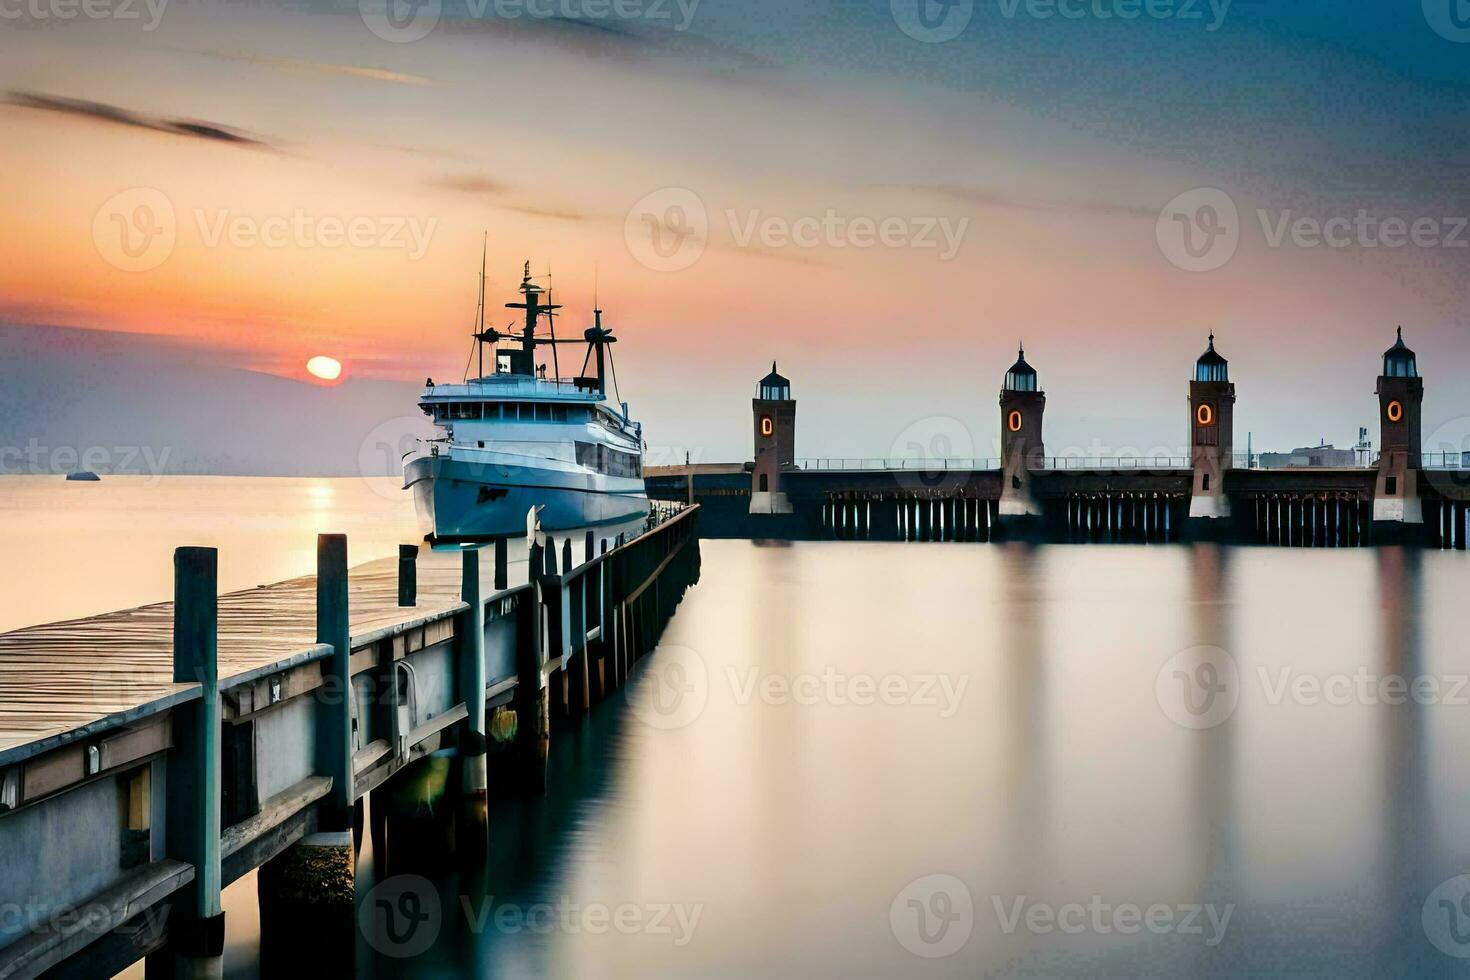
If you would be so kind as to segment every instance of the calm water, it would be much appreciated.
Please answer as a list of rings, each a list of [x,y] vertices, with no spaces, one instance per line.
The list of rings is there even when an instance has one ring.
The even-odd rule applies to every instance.
[[[782,546],[704,542],[703,580],[686,597],[661,646],[627,690],[579,730],[553,735],[552,790],[544,801],[495,805],[491,867],[477,876],[377,881],[365,847],[358,895],[400,905],[405,890],[434,913],[407,942],[429,950],[363,942],[364,973],[381,976],[963,976],[1323,974],[1389,976],[1463,975],[1470,946],[1470,869],[1470,655],[1465,651],[1467,567],[1462,553],[823,543]],[[317,530],[347,530],[356,560],[387,554],[416,535],[409,501],[359,480],[165,480],[156,486],[0,481],[0,539],[25,561],[6,563],[4,627],[168,597],[171,547],[186,541],[220,546],[222,577],[231,588],[311,571]],[[229,974],[252,976],[257,945],[252,875],[227,891]],[[1419,681],[1418,699],[1402,697],[1397,678]]]
[[[219,580],[225,592],[314,572],[318,532],[347,533],[352,564],[397,554],[397,544],[421,542],[412,501],[397,478],[326,479],[201,477],[106,477],[99,483],[69,482],[58,476],[0,476],[0,543],[8,557],[0,566],[0,631],[172,599],[173,588],[172,550],[183,545],[219,547]]]
[[[1447,881],[1470,871],[1470,699],[1463,599],[1470,577],[1462,555],[1435,553],[820,543],[784,546],[706,542],[703,581],[691,591],[625,705],[608,704],[580,733],[554,736],[554,791],[544,803],[495,811],[496,862],[488,874],[436,882],[438,913],[424,924],[435,945],[411,960],[379,955],[370,969],[381,976],[965,976],[1317,974],[1391,976],[1462,975],[1470,948],[1470,881]],[[1403,703],[1394,678],[1438,680],[1439,693]],[[423,883],[389,880],[386,894],[397,897]]]

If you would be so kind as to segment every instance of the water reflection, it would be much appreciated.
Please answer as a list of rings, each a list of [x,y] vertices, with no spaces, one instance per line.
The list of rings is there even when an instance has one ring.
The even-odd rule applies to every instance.
[[[493,856],[486,872],[439,879],[446,920],[438,944],[418,961],[374,960],[373,975],[1090,976],[1382,975],[1452,976],[1462,964],[1431,945],[1422,924],[1426,894],[1470,866],[1470,822],[1463,813],[1470,725],[1447,689],[1470,665],[1461,637],[1459,599],[1468,578],[1460,556],[1394,551],[1300,553],[1196,547],[1051,548],[837,543],[771,548],[744,542],[705,542],[703,579],[682,604],[664,643],[692,648],[709,670],[708,704],[686,727],[655,730],[615,701],[553,738],[551,789],[545,801],[500,800],[492,815]],[[495,906],[699,907],[688,943],[651,930],[589,932],[575,916],[543,931],[469,926],[490,895]],[[1195,728],[1178,723],[1160,700],[1158,678],[1174,657],[1203,647],[1225,652],[1236,671],[1231,711]],[[1440,678],[1440,699],[1388,703],[1359,678]],[[930,934],[963,929],[947,956],[899,934],[904,915],[932,915]],[[929,883],[939,874],[965,891],[969,918]],[[921,678],[944,678],[955,701],[917,697]],[[890,699],[856,697],[860,677],[905,693]],[[798,696],[810,677],[816,697]]]
[[[1391,913],[1385,925],[1385,944],[1407,945],[1424,936],[1419,904],[1440,879],[1426,880],[1425,873],[1432,865],[1430,813],[1425,794],[1427,771],[1423,710],[1411,697],[1405,704],[1380,713],[1382,751],[1379,762],[1386,811],[1377,879],[1381,885],[1380,903]],[[1421,649],[1422,553],[1387,547],[1375,553],[1379,585],[1377,606],[1380,614],[1378,671],[1385,677],[1419,678],[1426,675]],[[1391,961],[1379,963],[1385,969]]]

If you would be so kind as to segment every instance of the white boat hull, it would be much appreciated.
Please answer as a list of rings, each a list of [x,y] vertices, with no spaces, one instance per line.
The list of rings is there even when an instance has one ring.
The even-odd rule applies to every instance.
[[[525,534],[528,509],[541,507],[540,526],[547,531],[563,531],[646,518],[650,508],[641,478],[611,476],[553,461],[538,466],[511,455],[499,460],[493,452],[460,457],[451,453],[414,457],[405,465],[405,487],[414,491],[416,505],[434,540],[445,543],[466,542]]]

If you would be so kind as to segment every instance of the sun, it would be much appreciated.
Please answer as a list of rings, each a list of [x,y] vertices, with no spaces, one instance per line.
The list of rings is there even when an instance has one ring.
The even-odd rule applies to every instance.
[[[327,381],[334,381],[340,377],[342,370],[342,364],[337,360],[331,357],[323,355],[319,355],[311,358],[307,361],[306,368],[309,373],[315,377]]]

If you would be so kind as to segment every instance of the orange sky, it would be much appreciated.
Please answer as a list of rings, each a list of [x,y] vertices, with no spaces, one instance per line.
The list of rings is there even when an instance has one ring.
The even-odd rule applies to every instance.
[[[648,44],[519,22],[441,31],[411,45],[382,42],[357,19],[230,7],[170,9],[154,31],[101,22],[1,34],[0,168],[25,176],[20,192],[0,195],[0,315],[8,320],[176,335],[237,365],[303,379],[305,359],[320,352],[342,360],[346,379],[456,376],[467,354],[481,235],[488,232],[492,319],[514,289],[523,259],[552,272],[569,329],[590,321],[593,285],[622,337],[619,366],[671,432],[680,432],[687,401],[715,394],[726,404],[697,421],[727,425],[773,356],[815,404],[812,430],[833,452],[884,451],[895,413],[989,411],[994,391],[1022,336],[1046,386],[1085,435],[1117,440],[1177,438],[1175,414],[1189,364],[1213,329],[1253,390],[1241,416],[1285,446],[1327,425],[1281,423],[1304,386],[1325,391],[1335,441],[1371,390],[1374,360],[1402,321],[1425,358],[1466,359],[1464,251],[1271,248],[1253,214],[1259,205],[1338,214],[1318,178],[1293,186],[1293,171],[1234,173],[1189,153],[1162,152],[1147,128],[1080,126],[1008,94],[931,78],[899,58],[875,65],[800,64],[753,39],[720,37],[723,21]],[[1217,271],[1189,273],[1166,261],[1156,237],[1157,214],[1172,197],[1193,187],[1227,187],[1244,216],[1237,255]],[[819,220],[826,215],[965,229],[952,258],[937,248],[741,242],[742,229],[764,218]],[[636,201],[668,187],[694,193],[709,219],[703,254],[678,272],[650,268],[627,226]],[[140,191],[165,204],[173,244],[153,267],[131,272],[112,241],[136,215]],[[131,125],[27,102],[34,96],[87,100],[133,113]],[[253,142],[184,134],[177,121],[200,121]],[[319,236],[356,222],[358,244],[322,245]],[[840,416],[854,411],[880,432],[851,431]],[[1121,418],[1116,432],[1099,420],[1104,403]],[[278,243],[259,242],[263,230],[289,226]],[[1403,200],[1363,203],[1402,211]],[[1452,213],[1421,199],[1423,214]]]

